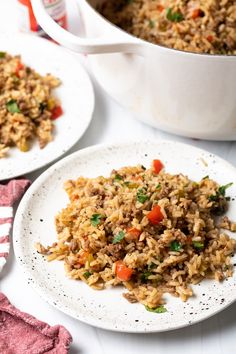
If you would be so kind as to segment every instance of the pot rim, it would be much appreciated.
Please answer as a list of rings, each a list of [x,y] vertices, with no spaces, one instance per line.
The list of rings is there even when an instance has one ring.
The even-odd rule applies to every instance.
[[[139,43],[144,45],[157,48],[156,47],[160,48],[161,50],[168,51],[176,52],[178,54],[192,56],[198,56],[202,58],[205,57],[213,59],[213,58],[216,59],[223,58],[227,60],[236,60],[236,55],[218,54],[198,53],[194,52],[181,50],[173,48],[170,48],[163,45],[153,43],[145,40],[141,38],[135,36],[127,32],[113,23],[103,16],[92,6],[88,0],[83,0],[90,9],[95,14],[104,22],[105,22],[112,27],[117,31],[119,31],[124,35],[128,36],[131,40],[132,39],[134,43]],[[78,6],[80,2],[81,4],[81,0],[77,0]]]

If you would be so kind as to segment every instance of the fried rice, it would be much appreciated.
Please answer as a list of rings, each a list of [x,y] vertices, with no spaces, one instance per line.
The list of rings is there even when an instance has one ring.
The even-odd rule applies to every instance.
[[[231,258],[236,249],[236,241],[224,232],[222,228],[236,232],[236,224],[225,216],[220,220],[217,216],[226,213],[229,198],[225,196],[226,190],[231,184],[221,186],[207,176],[198,182],[193,181],[183,174],[172,175],[164,171],[162,163],[158,160],[154,160],[152,167],[148,169],[141,165],[113,170],[109,177],[86,178],[81,177],[76,180],[70,180],[65,183],[65,189],[69,197],[69,203],[55,218],[58,240],[50,246],[45,247],[39,243],[35,246],[39,252],[47,257],[48,261],[57,260],[64,261],[66,275],[73,279],[82,280],[94,289],[102,289],[122,284],[128,291],[123,295],[129,302],[141,302],[149,311],[165,312],[163,294],[169,293],[185,301],[194,294],[190,284],[196,284],[206,278],[222,281],[234,273]]]
[[[42,76],[31,68],[23,64],[19,55],[13,56],[4,52],[0,52],[0,158],[6,156],[9,149],[15,146],[23,152],[29,151],[31,142],[35,137],[38,139],[40,148],[44,148],[53,138],[53,119],[57,118],[62,112],[59,101],[52,95],[52,90],[60,85],[60,80],[49,74]]]
[[[106,18],[129,33],[155,44],[159,44],[167,47],[190,52],[215,54],[236,55],[236,2],[232,0],[151,0],[110,0],[104,2],[98,9],[102,14]]]

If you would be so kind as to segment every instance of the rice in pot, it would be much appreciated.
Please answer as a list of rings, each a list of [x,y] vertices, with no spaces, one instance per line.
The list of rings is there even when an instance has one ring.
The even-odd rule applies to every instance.
[[[159,44],[167,47],[190,52],[215,54],[236,55],[236,2],[233,0],[167,0],[110,0],[105,2],[98,9],[102,14],[106,18],[129,33],[155,44]]]

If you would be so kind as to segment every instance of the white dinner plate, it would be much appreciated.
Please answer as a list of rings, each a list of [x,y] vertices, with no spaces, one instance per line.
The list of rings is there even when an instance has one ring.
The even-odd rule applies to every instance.
[[[0,159],[0,180],[16,177],[33,171],[48,164],[58,158],[66,152],[79,140],[86,130],[91,120],[94,107],[94,94],[92,85],[88,75],[83,68],[79,61],[75,56],[56,44],[47,40],[32,35],[22,34],[10,35],[0,34],[0,51],[5,51],[15,55],[19,53],[22,57],[22,62],[31,67],[41,74],[50,73],[61,79],[62,84],[52,92],[60,99],[64,114],[55,121],[54,139],[44,149],[40,149],[37,139],[34,140],[32,148],[26,153],[21,152],[16,148],[10,148],[8,157]]]
[[[101,175],[108,176],[112,169],[116,169],[123,166],[140,164],[149,167],[153,159],[157,158],[163,161],[166,171],[173,173],[184,173],[192,179],[197,181],[207,175],[222,184],[236,181],[236,169],[225,161],[207,152],[188,145],[166,141],[157,141],[153,142],[140,142],[125,144],[117,146],[94,146],[74,153],[53,165],[36,180],[26,193],[21,202],[16,215],[14,226],[14,247],[16,256],[30,283],[45,300],[60,310],[86,323],[109,330],[128,332],[156,332],[170,330],[186,326],[200,321],[209,317],[225,308],[236,299],[236,274],[221,283],[211,280],[206,280],[193,287],[195,296],[191,298],[185,303],[180,300],[169,295],[165,295],[167,312],[160,314],[147,312],[142,304],[131,304],[121,296],[125,289],[120,287],[98,291],[91,289],[84,282],[69,279],[65,276],[63,262],[55,261],[48,263],[43,256],[37,253],[34,246],[37,241],[45,245],[52,244],[56,239],[56,233],[54,225],[54,215],[67,205],[68,199],[66,193],[63,189],[63,182],[68,179],[75,179],[82,175],[88,177],[95,177]],[[232,199],[227,215],[234,219],[236,214],[236,183],[227,190]],[[236,262],[235,256],[231,261]]]

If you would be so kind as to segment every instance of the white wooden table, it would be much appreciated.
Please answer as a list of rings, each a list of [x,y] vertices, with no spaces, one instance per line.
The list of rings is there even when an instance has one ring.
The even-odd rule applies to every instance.
[[[218,315],[199,324],[183,329],[167,333],[142,335],[114,333],[91,327],[71,318],[55,309],[42,300],[31,288],[27,283],[20,268],[16,262],[12,250],[10,260],[0,276],[0,290],[6,294],[14,305],[44,321],[52,325],[63,324],[71,333],[74,339],[70,354],[153,354],[157,353],[174,354],[236,354],[236,303]],[[181,141],[206,149],[222,157],[236,165],[236,142],[219,142],[199,141],[171,135],[145,125],[135,120],[132,116],[113,101],[93,80],[96,94],[96,105],[93,119],[86,133],[71,151],[75,151],[82,148],[99,143],[112,143],[125,140],[146,139],[165,139]],[[16,15],[16,0],[0,0],[0,31],[16,32],[17,28]],[[72,0],[68,0],[68,9],[71,20],[71,27],[76,33],[77,19],[77,13]],[[40,170],[27,176],[33,180],[42,173],[44,169]],[[90,71],[85,58],[82,56],[78,58]]]

